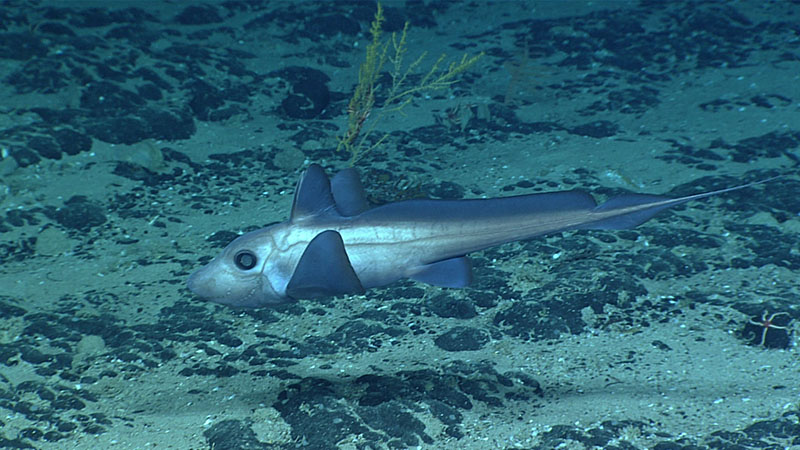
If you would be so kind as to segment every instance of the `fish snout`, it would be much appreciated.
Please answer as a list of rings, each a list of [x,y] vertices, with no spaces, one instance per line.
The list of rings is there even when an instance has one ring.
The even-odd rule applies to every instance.
[[[196,295],[205,299],[214,297],[214,293],[216,292],[217,283],[215,277],[204,267],[191,274],[187,281],[187,288]]]
[[[215,265],[213,262],[191,274],[187,281],[187,287],[192,293],[205,300],[237,307],[257,307],[272,303],[269,299],[265,298],[262,288],[261,277],[260,273],[245,276],[235,271],[228,271],[225,266]]]

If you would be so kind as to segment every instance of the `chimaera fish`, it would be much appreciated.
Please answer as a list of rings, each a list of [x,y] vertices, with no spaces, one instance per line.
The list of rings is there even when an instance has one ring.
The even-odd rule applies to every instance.
[[[353,169],[341,170],[330,181],[320,166],[312,164],[300,178],[295,193],[290,220],[248,233],[235,239],[207,265],[193,273],[188,280],[188,288],[203,299],[239,307],[258,307],[316,297],[364,293],[366,289],[386,285],[404,277],[442,287],[464,287],[471,282],[471,266],[467,254],[501,244],[565,230],[580,229],[623,229],[637,226],[664,209],[690,201],[748,187],[768,180],[677,198],[640,194],[627,194],[615,197],[598,206],[590,194],[577,190],[542,193],[489,199],[445,200],[411,200],[392,203],[369,209],[357,172]]]

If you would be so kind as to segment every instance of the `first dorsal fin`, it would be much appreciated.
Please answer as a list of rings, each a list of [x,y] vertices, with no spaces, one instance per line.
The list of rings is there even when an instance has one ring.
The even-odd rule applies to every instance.
[[[331,190],[330,182],[322,167],[316,164],[311,164],[299,179],[295,194],[290,219],[293,221],[307,217],[321,214],[331,209],[334,205],[334,199]]]

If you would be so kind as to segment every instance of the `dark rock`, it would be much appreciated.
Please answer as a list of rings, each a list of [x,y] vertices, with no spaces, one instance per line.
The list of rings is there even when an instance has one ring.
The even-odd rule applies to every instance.
[[[305,32],[317,36],[333,36],[339,34],[354,36],[360,31],[360,26],[358,22],[342,14],[328,14],[309,18],[306,22]]]
[[[475,305],[468,299],[460,299],[454,298],[446,293],[435,296],[429,301],[429,309],[435,314],[440,317],[466,319],[475,317],[477,314]]]
[[[193,5],[187,7],[176,16],[174,20],[183,25],[205,25],[215,23],[219,23],[223,20],[216,8],[210,5],[197,6]]]
[[[35,441],[41,440],[43,438],[44,434],[42,431],[36,428],[29,427],[24,429],[20,430],[19,435],[21,437]]]
[[[86,231],[93,227],[101,225],[106,222],[107,219],[103,208],[89,201],[84,196],[74,196],[65,202],[64,206],[55,211],[54,218],[61,225],[65,227],[80,231]]]
[[[574,127],[569,130],[570,133],[583,136],[597,138],[609,137],[615,135],[618,131],[619,127],[615,124],[609,121],[603,120],[599,120]]]
[[[75,32],[72,29],[65,25],[57,22],[45,22],[37,25],[36,28],[37,33],[50,34],[62,36],[76,36]]]
[[[401,403],[396,401],[391,401],[372,407],[366,407],[361,409],[360,414],[366,424],[372,428],[381,430],[402,443],[402,448],[407,448],[415,446],[419,444],[418,437],[428,444],[433,444],[433,439],[424,432],[425,426],[421,421],[405,410]]]
[[[317,117],[330,103],[330,92],[326,83],[331,80],[327,75],[318,70],[304,67],[293,66],[270,73],[270,76],[275,76],[283,78],[292,85],[292,91],[281,103],[283,114],[293,119],[309,119]]]
[[[20,358],[32,364],[41,364],[48,361],[52,360],[52,355],[47,355],[32,347],[26,347],[21,348],[21,353]]]
[[[143,100],[135,93],[126,89],[120,87],[116,84],[108,81],[98,81],[90,85],[83,93],[80,98],[80,107],[89,110],[91,115],[97,117],[115,117],[131,113],[144,104]]]
[[[149,100],[161,100],[163,97],[161,90],[156,84],[152,83],[146,83],[137,87],[136,90],[138,95],[142,98]]]
[[[28,147],[36,151],[40,155],[45,158],[57,160],[62,158],[61,150],[55,140],[49,137],[34,136],[28,140]]]
[[[20,167],[26,167],[37,163],[41,161],[41,157],[37,153],[30,150],[26,148],[16,147],[12,147],[10,153],[16,162]]]
[[[271,445],[264,444],[258,440],[255,433],[250,427],[238,420],[225,420],[215,424],[202,433],[206,439],[210,447],[216,450],[251,450],[277,448]]]
[[[63,128],[53,132],[53,136],[57,142],[61,150],[69,155],[75,155],[82,151],[87,151],[91,150],[92,144],[91,138],[74,130],[67,128]]]
[[[447,351],[460,351],[477,350],[483,347],[489,340],[489,335],[486,331],[477,329],[471,327],[459,326],[451,329],[434,340],[435,344],[440,348]]]
[[[79,410],[85,408],[85,403],[76,397],[68,394],[61,394],[51,403],[52,407],[59,410],[68,410],[66,409]]]
[[[216,340],[222,344],[231,347],[237,347],[243,344],[242,340],[230,334],[226,334],[221,336]]]
[[[0,58],[18,60],[25,60],[46,55],[48,50],[48,46],[42,42],[41,37],[33,33],[0,33]]]

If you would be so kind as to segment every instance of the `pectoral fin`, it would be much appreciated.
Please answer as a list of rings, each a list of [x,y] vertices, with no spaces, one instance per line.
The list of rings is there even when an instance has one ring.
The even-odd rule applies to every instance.
[[[463,256],[444,260],[422,266],[418,273],[414,274],[410,278],[417,281],[427,283],[435,286],[457,288],[468,286],[472,280],[471,262],[468,257]]]
[[[352,266],[346,253],[343,241],[339,233],[328,229],[314,237],[305,250],[285,290],[288,296],[295,299],[310,298],[348,294],[359,294],[365,291]]]

